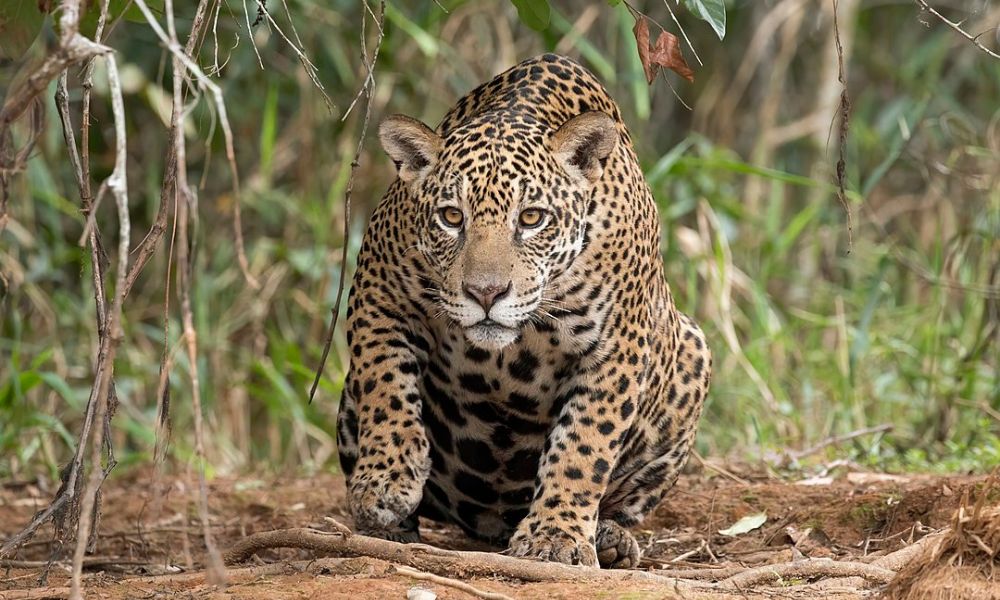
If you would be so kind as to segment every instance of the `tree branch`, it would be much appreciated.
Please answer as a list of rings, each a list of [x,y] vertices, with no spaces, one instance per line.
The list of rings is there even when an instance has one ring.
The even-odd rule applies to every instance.
[[[973,36],[962,29],[959,23],[951,21],[945,17],[924,0],[915,0],[915,3],[923,9],[930,13],[965,38],[981,51],[996,59],[1000,59],[1000,55],[981,44],[978,39],[979,36]]]

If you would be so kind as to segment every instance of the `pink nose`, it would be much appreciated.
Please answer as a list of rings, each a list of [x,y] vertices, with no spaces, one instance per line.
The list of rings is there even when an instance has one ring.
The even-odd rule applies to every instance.
[[[488,314],[490,309],[497,300],[505,296],[510,292],[512,282],[508,281],[505,285],[493,284],[488,284],[483,286],[464,284],[463,289],[467,295],[477,302],[484,310]]]

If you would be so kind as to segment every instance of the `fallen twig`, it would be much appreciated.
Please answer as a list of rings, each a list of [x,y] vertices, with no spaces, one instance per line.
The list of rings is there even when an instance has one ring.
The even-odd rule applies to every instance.
[[[399,573],[415,579],[427,581],[454,588],[465,592],[471,595],[488,600],[513,600],[510,596],[500,593],[485,591],[479,589],[459,580],[430,573],[426,573],[407,566],[394,566],[395,570]]]

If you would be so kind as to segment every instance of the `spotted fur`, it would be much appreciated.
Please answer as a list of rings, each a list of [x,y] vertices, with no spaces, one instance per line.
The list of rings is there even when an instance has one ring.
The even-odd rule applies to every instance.
[[[638,545],[625,527],[635,525],[661,501],[687,458],[710,380],[711,356],[699,326],[676,310],[662,270],[659,217],[617,106],[593,75],[568,58],[548,54],[521,63],[462,97],[435,131],[407,117],[389,117],[379,129],[383,145],[399,172],[372,218],[363,243],[349,303],[347,336],[351,362],[339,413],[339,453],[358,530],[390,539],[418,540],[417,515],[454,522],[473,537],[508,546],[512,554],[587,565],[632,566],[638,562]]]

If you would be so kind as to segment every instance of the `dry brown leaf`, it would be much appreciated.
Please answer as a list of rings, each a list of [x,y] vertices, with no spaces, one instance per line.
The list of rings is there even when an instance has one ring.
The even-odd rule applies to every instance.
[[[678,38],[674,35],[666,31],[662,31],[657,39],[656,45],[653,50],[650,56],[651,61],[661,66],[672,70],[691,82],[695,81],[693,72],[688,65],[680,49],[680,44]]]
[[[650,52],[648,23],[644,17],[639,17],[636,21],[633,31],[636,41],[639,55],[646,77],[648,83],[652,84],[658,72],[659,66],[650,62]]]
[[[681,52],[678,37],[662,29],[657,39],[655,46],[650,46],[649,39],[649,30],[647,18],[640,16],[636,21],[633,31],[636,41],[640,60],[648,83],[652,84],[658,74],[660,67],[671,69],[689,81],[694,82],[694,75]]]

